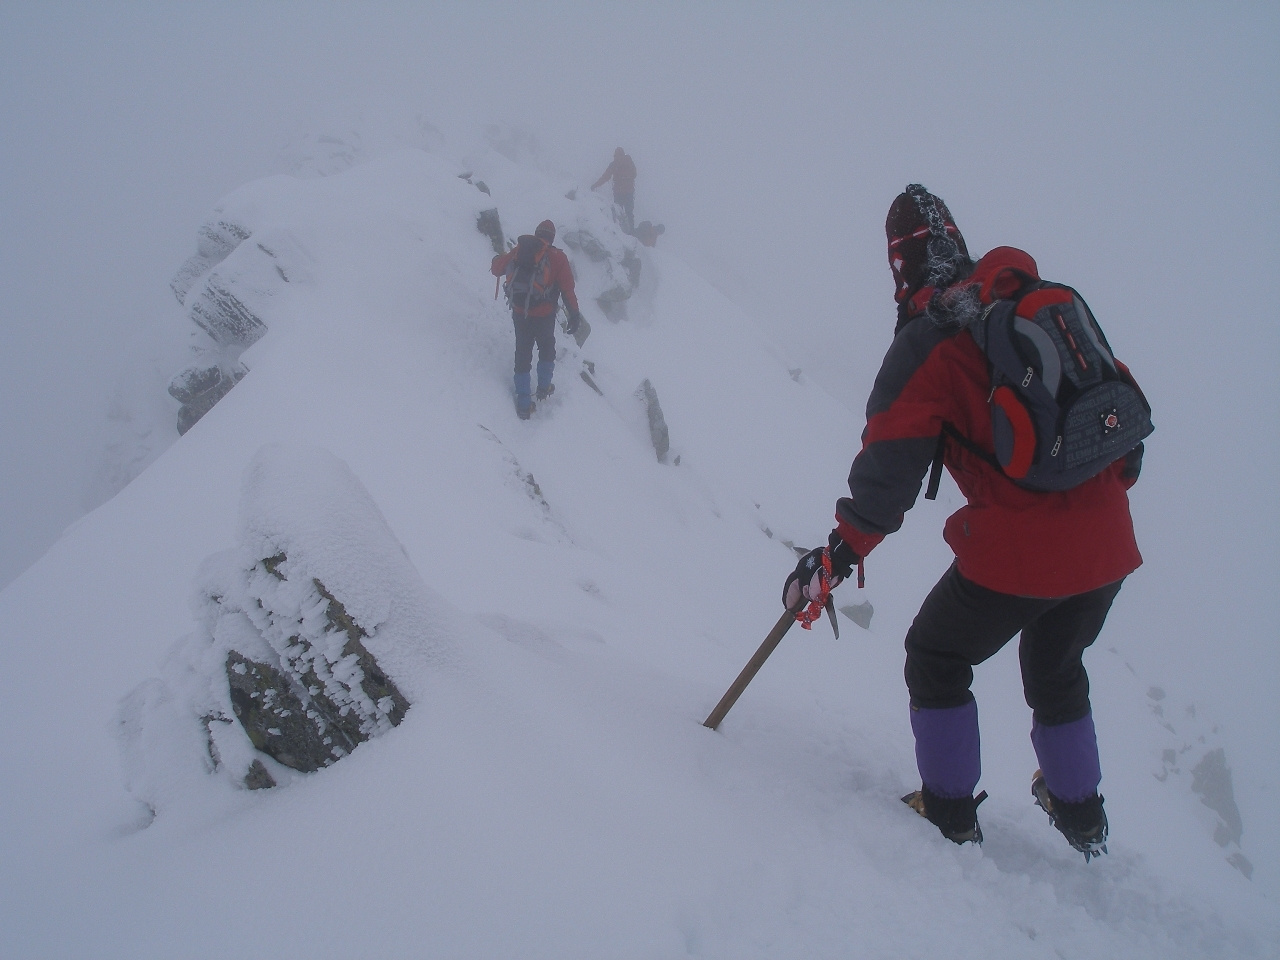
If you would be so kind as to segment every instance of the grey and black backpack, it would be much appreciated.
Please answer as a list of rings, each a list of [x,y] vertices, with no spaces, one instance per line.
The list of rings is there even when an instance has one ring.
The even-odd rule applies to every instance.
[[[926,498],[935,499],[948,437],[990,462],[1021,487],[1038,491],[1062,491],[1079,485],[1135,449],[1153,430],[1150,406],[1125,368],[1117,363],[1101,329],[1086,303],[1074,289],[1055,283],[1030,279],[1014,298],[993,301],[968,329],[989,361],[992,385],[990,404],[995,452],[984,451],[948,423],[941,434]]]

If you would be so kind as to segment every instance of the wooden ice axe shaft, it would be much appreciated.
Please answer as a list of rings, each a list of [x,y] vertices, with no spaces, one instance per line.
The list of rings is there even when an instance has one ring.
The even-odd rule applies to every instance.
[[[768,635],[712,712],[704,722],[704,726],[715,730],[728,712],[796,620],[794,612],[786,611]]]

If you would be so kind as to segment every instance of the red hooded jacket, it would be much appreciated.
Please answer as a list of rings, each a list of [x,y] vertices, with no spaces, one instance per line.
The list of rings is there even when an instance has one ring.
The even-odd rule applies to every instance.
[[[1126,476],[1124,459],[1079,486],[1063,492],[1036,492],[1019,487],[994,466],[957,443],[947,443],[943,462],[968,502],[945,523],[944,538],[953,551],[961,574],[983,587],[1008,594],[1048,598],[1076,595],[1122,579],[1141,564],[1126,494],[1136,478]],[[902,525],[905,512],[913,506],[935,454],[943,424],[947,422],[984,450],[994,451],[989,400],[992,390],[988,361],[968,331],[940,330],[923,312],[933,291],[925,288],[910,299],[906,312],[915,315],[900,327],[878,373],[868,404],[862,449],[854,460],[849,477],[850,497],[838,500],[836,516],[838,534],[862,557]],[[1012,295],[1001,286],[1010,280],[1007,267],[1038,278],[1035,261],[1023,251],[1000,246],[983,257],[966,283],[979,284],[986,298]]]
[[[635,165],[630,156],[624,153],[613,160],[602,175],[591,188],[596,189],[613,178],[613,190],[615,197],[622,197],[634,194],[637,171]]]

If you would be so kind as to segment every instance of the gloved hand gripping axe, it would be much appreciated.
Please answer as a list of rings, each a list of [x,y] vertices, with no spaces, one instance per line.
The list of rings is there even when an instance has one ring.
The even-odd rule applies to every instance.
[[[819,586],[817,591],[813,590],[811,580],[809,595],[787,609],[704,723],[710,729],[717,729],[722,720],[790,628],[798,620],[806,631],[821,617],[824,610],[828,614],[835,637],[840,637],[831,590],[843,580],[836,575],[833,582],[831,552],[827,547],[806,553],[796,571],[803,569],[806,560],[812,558]],[[856,556],[859,586],[863,586],[864,581],[861,558]],[[810,601],[804,606],[805,598]]]

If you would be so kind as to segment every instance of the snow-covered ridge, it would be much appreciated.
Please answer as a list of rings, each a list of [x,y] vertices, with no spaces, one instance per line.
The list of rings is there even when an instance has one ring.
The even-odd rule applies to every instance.
[[[1256,860],[1252,884],[1226,856],[1249,853],[1250,824],[1224,848],[1213,839],[1219,817],[1188,783],[1195,756],[1162,767],[1171,732],[1214,749],[1212,728],[1154,712],[1151,686],[1106,653],[1091,660],[1113,834],[1110,856],[1085,867],[1030,803],[1026,707],[1008,680],[978,690],[988,758],[983,848],[955,848],[896,800],[915,780],[900,661],[900,635],[948,558],[936,528],[951,504],[923,505],[869,563],[872,628],[790,634],[716,734],[700,723],[777,617],[781,582],[799,546],[824,538],[862,424],[796,371],[781,348],[664,247],[634,250],[642,268],[623,320],[592,306],[610,279],[569,244],[594,332],[582,348],[561,337],[554,396],[523,424],[511,405],[512,326],[487,269],[493,249],[476,220],[496,206],[506,233],[523,233],[548,216],[565,232],[611,237],[607,203],[492,151],[457,162],[412,149],[320,179],[271,178],[237,190],[221,207],[246,233],[220,261],[196,269],[187,300],[214,274],[266,327],[235,359],[249,372],[151,467],[0,596],[0,619],[21,642],[6,651],[0,719],[4,723],[3,832],[5,937],[17,955],[180,956],[349,954],[368,949],[442,956],[956,956],[1263,957],[1277,944],[1271,863]],[[367,649],[410,704],[395,728],[366,717],[381,732],[329,767],[302,775],[264,765],[283,789],[244,790],[253,744],[225,734],[235,710],[225,678],[229,652],[284,666],[292,617],[321,647],[350,638],[331,628],[327,595],[339,601]],[[653,447],[644,383],[660,398],[671,450],[663,464]],[[344,905],[332,923],[293,923],[320,903]],[[78,903],[52,930],[47,904]],[[125,776],[113,739],[124,734]]]

